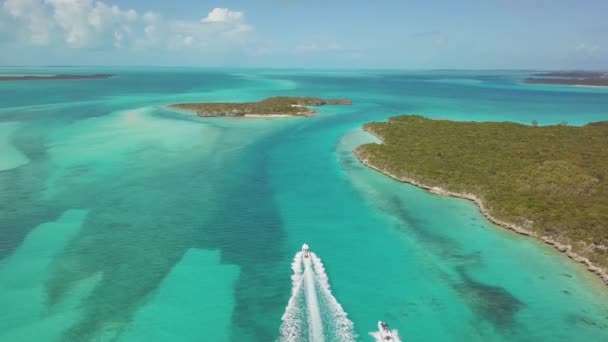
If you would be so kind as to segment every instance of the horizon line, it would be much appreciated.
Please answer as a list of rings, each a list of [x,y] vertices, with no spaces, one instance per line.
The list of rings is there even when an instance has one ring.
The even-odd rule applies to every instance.
[[[571,68],[553,69],[537,68],[414,68],[392,67],[320,67],[311,66],[283,67],[261,66],[211,66],[179,65],[64,65],[58,64],[56,65],[0,65],[0,68],[173,68],[196,69],[261,69],[284,70],[296,69],[305,70],[346,70],[351,71],[374,70],[401,71],[515,71],[532,72],[555,71],[587,71],[604,72],[608,69]]]

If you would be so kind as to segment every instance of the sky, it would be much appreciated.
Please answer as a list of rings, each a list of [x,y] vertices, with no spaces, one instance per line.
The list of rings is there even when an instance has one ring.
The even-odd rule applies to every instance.
[[[233,0],[0,0],[0,65],[88,65],[246,67],[449,69],[595,69],[608,70],[608,0],[376,0]]]

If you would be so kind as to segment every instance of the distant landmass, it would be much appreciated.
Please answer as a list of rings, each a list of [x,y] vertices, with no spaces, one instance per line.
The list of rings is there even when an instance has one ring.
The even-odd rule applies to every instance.
[[[533,84],[564,85],[593,86],[608,86],[608,72],[575,71],[557,71],[555,72],[547,72],[534,74],[524,80],[524,83]]]
[[[436,193],[473,200],[491,221],[522,234],[536,237],[552,245],[572,258],[587,265],[588,269],[599,274],[608,282],[608,275],[605,271],[608,265],[608,122],[591,123],[581,127],[562,125],[536,127],[504,122],[461,122],[428,119],[420,116],[407,115],[392,118],[385,122],[367,123],[363,128],[382,140],[381,144],[364,144],[354,151],[364,164],[396,179],[422,187]]]
[[[111,74],[91,74],[87,75],[65,74],[60,74],[58,75],[0,75],[0,81],[35,81],[58,80],[66,80],[89,79],[106,79],[115,76]]]
[[[236,117],[241,116],[310,116],[315,112],[307,106],[340,105],[352,105],[351,100],[345,99],[324,99],[312,97],[272,97],[258,102],[232,103],[187,103],[170,105],[169,108],[191,111],[195,113],[199,116],[206,117],[231,116]]]

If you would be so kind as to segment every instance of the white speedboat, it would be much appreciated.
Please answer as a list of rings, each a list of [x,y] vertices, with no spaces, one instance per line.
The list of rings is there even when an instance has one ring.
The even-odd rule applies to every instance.
[[[307,244],[305,244],[307,243],[303,244],[302,249],[302,256],[305,258],[309,258],[309,248]]]
[[[382,340],[389,341],[394,341],[394,339],[388,324],[386,322],[378,321],[378,329]]]

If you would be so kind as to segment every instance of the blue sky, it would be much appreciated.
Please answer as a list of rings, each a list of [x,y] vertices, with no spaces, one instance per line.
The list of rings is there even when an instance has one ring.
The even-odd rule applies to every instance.
[[[319,67],[432,69],[443,68],[466,69],[608,69],[608,0],[494,0],[424,1],[258,0],[254,1],[204,0],[0,0],[0,65],[164,65],[262,67]]]

